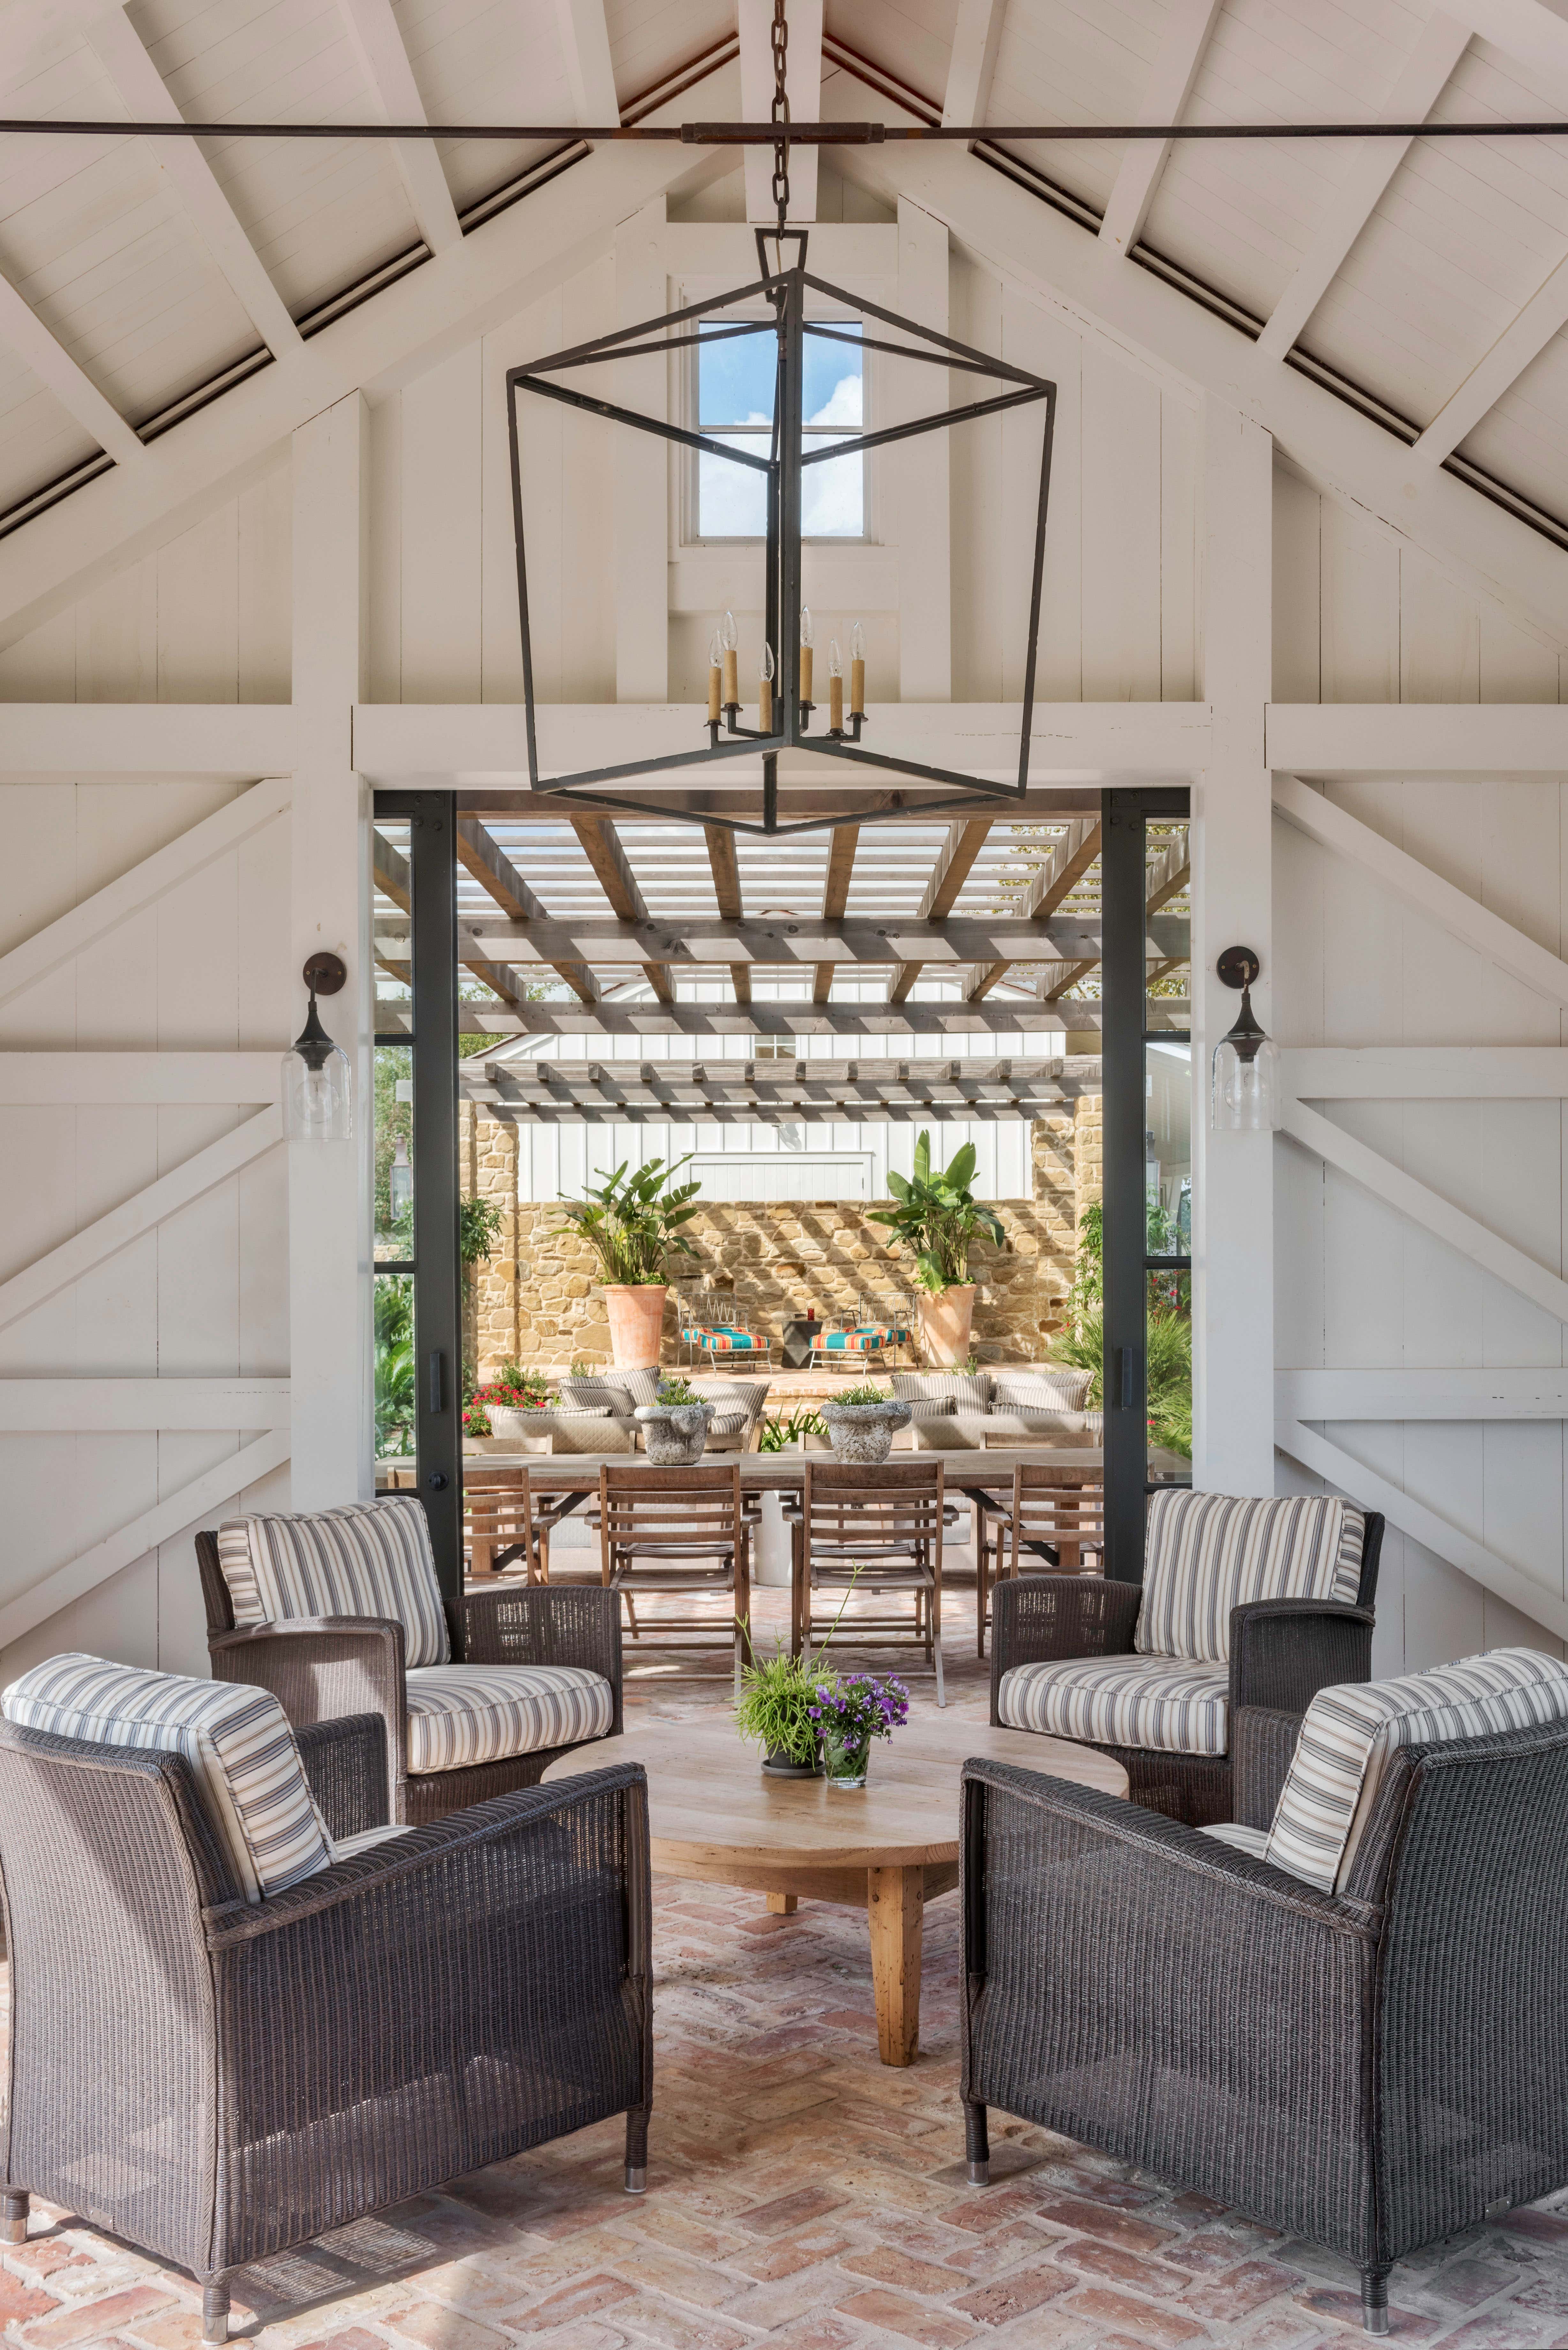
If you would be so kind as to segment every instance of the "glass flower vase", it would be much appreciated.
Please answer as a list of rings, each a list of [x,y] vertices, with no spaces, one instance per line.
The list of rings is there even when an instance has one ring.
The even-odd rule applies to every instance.
[[[824,1742],[825,1773],[829,1784],[841,1790],[857,1790],[866,1787],[868,1768],[870,1737],[867,1735],[850,1743],[829,1738]]]

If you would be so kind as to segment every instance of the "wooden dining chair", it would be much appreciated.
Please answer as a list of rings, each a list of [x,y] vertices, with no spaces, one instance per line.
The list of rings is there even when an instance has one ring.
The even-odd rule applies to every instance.
[[[846,1615],[840,1627],[840,1646],[912,1650],[935,1675],[938,1707],[945,1706],[940,1644],[943,1534],[958,1514],[946,1504],[941,1461],[889,1463],[871,1468],[806,1459],[800,1510],[794,1523],[795,1548],[791,1650],[797,1656],[830,1629],[833,1617],[816,1614],[815,1594],[819,1590],[912,1599],[910,1611]]]
[[[575,1503],[575,1495],[544,1496],[532,1486],[528,1469],[521,1463],[463,1464],[463,1546],[468,1576],[481,1580],[507,1572],[532,1584],[550,1582],[550,1534]]]
[[[756,1516],[742,1498],[738,1461],[727,1466],[658,1467],[639,1463],[600,1465],[598,1507],[590,1521],[599,1533],[602,1584],[620,1593],[637,1653],[660,1647],[684,1656],[714,1648],[717,1627],[712,1614],[650,1617],[638,1622],[637,1603],[654,1594],[729,1593],[732,1604],[734,1680],[738,1699],[742,1667],[749,1656],[746,1625],[750,1611],[750,1551]]]
[[[993,1583],[1025,1573],[1098,1573],[1102,1565],[1105,1536],[1104,1487],[1096,1479],[1083,1482],[1075,1471],[1041,1463],[1019,1463],[1015,1468],[1010,1505],[992,1495],[976,1513],[977,1607],[977,1654],[983,1658],[990,1615],[990,1596]]]

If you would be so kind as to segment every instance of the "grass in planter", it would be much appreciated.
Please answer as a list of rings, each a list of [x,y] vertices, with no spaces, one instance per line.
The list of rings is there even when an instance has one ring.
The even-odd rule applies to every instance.
[[[661,1378],[656,1390],[656,1403],[661,1407],[680,1407],[700,1404],[703,1399],[684,1377],[679,1375]]]
[[[794,1410],[786,1419],[774,1417],[764,1420],[757,1446],[760,1452],[777,1452],[808,1436],[826,1438],[829,1432],[826,1424],[816,1411],[802,1408]]]
[[[765,1753],[780,1755],[794,1763],[810,1764],[817,1760],[818,1729],[809,1709],[820,1702],[818,1692],[825,1686],[836,1687],[836,1679],[818,1671],[809,1657],[795,1658],[782,1649],[764,1662],[750,1662],[742,1669],[742,1695],[734,1711],[737,1729],[742,1738],[760,1743]]]
[[[836,1396],[833,1400],[840,1405],[857,1406],[888,1405],[895,1400],[890,1390],[884,1390],[871,1382],[864,1382]]]

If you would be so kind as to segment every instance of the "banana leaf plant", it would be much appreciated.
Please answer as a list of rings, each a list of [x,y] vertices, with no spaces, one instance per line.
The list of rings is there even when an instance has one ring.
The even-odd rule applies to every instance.
[[[630,1173],[625,1161],[597,1186],[587,1186],[582,1201],[562,1201],[563,1230],[575,1232],[597,1255],[606,1284],[615,1285],[655,1284],[666,1279],[665,1256],[670,1248],[696,1255],[680,1229],[699,1211],[692,1202],[701,1188],[700,1180],[674,1186],[673,1179],[694,1154],[666,1166],[662,1159],[653,1159]]]
[[[976,1234],[982,1234],[998,1246],[1005,1244],[1004,1230],[994,1211],[974,1200],[970,1186],[978,1160],[974,1146],[967,1143],[957,1151],[946,1170],[932,1173],[929,1130],[921,1130],[916,1145],[911,1180],[889,1171],[888,1181],[894,1202],[890,1208],[869,1210],[867,1219],[888,1227],[916,1258],[916,1284],[933,1296],[968,1281],[968,1244]]]

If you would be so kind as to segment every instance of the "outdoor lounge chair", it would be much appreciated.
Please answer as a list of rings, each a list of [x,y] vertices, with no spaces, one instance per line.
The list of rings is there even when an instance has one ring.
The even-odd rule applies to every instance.
[[[1270,1741],[1238,1742],[1237,1808],[1272,1824],[1193,1829],[1069,1781],[974,1761],[964,1766],[961,1861],[964,2016],[961,2076],[971,2180],[988,2178],[987,2106],[1077,2139],[1344,2256],[1361,2269],[1366,2330],[1388,2333],[1388,2271],[1404,2255],[1568,2184],[1568,1666],[1529,1649],[1503,1651],[1397,1680],[1325,1689],[1307,1711],[1277,1803]]]
[[[384,1723],[363,1713],[291,1733],[267,1692],[65,1657],[36,1669],[6,1690],[0,1736],[0,1869],[14,1991],[0,2208],[5,2241],[25,2239],[30,2192],[194,2275],[203,2288],[202,2340],[225,2339],[232,2272],[394,2202],[618,2113],[627,2114],[627,2189],[642,2189],[652,2068],[647,1783],[635,1764],[523,1791],[415,1830],[387,1826]]]
[[[1237,1709],[1261,1706],[1299,1715],[1324,1686],[1367,1679],[1383,1520],[1333,1497],[1241,1498],[1169,1489],[1155,1495],[1148,1511],[1145,1581],[1141,1586],[1089,1575],[1024,1575],[997,1585],[992,1595],[992,1722],[1093,1743],[1125,1765],[1133,1800],[1198,1826],[1232,1817],[1231,1724]]]
[[[537,1782],[554,1758],[576,1745],[618,1733],[622,1720],[619,1608],[608,1595],[589,1589],[497,1585],[442,1605],[421,1502],[400,1495],[329,1513],[245,1518],[196,1535],[213,1678],[261,1686],[275,1691],[294,1726],[373,1709],[386,1723],[392,1819],[419,1823]]]

